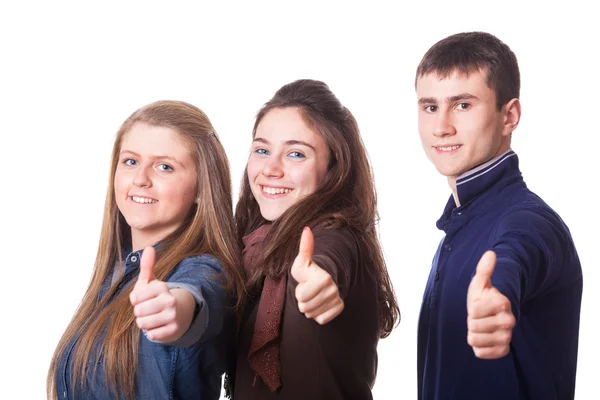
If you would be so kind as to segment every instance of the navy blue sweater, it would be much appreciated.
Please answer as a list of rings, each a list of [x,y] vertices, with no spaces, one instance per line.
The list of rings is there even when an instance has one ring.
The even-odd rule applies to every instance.
[[[457,193],[460,204],[459,208],[451,196],[437,225],[446,234],[435,255],[423,299],[418,330],[418,399],[504,400],[533,399],[570,399],[574,397],[582,284],[581,266],[568,228],[556,213],[527,187],[519,170],[517,155],[510,150],[499,157],[464,174],[457,179]],[[467,341],[467,315],[466,300],[467,290],[480,257],[490,248],[497,253],[497,262],[491,284],[509,299],[516,321],[508,355],[496,360],[477,359]]]

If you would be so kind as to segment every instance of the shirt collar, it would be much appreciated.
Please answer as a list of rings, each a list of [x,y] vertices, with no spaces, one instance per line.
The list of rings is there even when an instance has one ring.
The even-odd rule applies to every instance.
[[[451,195],[445,207],[443,214],[436,224],[439,229],[445,230],[447,224],[451,219],[453,215],[460,216],[472,204],[489,192],[497,185],[503,186],[508,183],[510,179],[515,178],[522,181],[521,173],[518,166],[518,158],[515,152],[510,149],[499,156],[464,173],[459,176],[456,181],[456,193],[461,206],[457,207],[453,196]]]

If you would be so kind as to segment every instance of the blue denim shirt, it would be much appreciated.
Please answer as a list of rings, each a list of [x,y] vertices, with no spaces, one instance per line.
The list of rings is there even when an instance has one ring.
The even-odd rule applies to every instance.
[[[135,380],[135,399],[219,399],[221,388],[221,378],[225,370],[227,354],[233,329],[233,316],[228,306],[230,303],[216,276],[223,270],[214,256],[202,255],[185,259],[178,264],[166,281],[169,289],[180,288],[187,290],[196,299],[198,312],[190,327],[182,337],[173,343],[163,344],[152,342],[141,333],[138,352],[138,364]],[[72,362],[70,355],[76,339],[68,347],[57,366],[56,386],[58,399],[113,399],[122,397],[106,391],[102,359],[93,376],[93,366],[88,370],[87,385],[84,391],[71,387],[71,372]],[[136,281],[139,270],[139,263],[142,251],[127,254],[123,274],[117,268],[111,279],[107,279],[102,288],[99,299],[105,295],[112,284],[119,280],[121,290]]]

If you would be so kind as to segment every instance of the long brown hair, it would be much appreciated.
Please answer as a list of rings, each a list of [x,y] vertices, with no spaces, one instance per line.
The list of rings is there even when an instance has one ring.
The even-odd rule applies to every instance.
[[[262,118],[272,109],[294,107],[299,109],[304,120],[312,129],[323,137],[331,153],[327,174],[315,192],[293,205],[275,221],[265,241],[267,245],[256,270],[248,278],[247,287],[252,290],[260,285],[264,276],[277,277],[284,273],[297,252],[302,226],[308,226],[319,229],[347,226],[357,232],[370,268],[377,278],[381,337],[387,337],[399,319],[400,314],[391,282],[387,270],[376,230],[378,220],[377,199],[371,167],[362,141],[357,123],[350,111],[343,106],[325,83],[313,80],[298,80],[284,86],[276,92],[273,98],[264,105],[258,113],[253,131],[253,137]],[[266,222],[251,191],[246,169],[241,185],[239,202],[236,207],[236,222],[238,230],[238,240]]]
[[[73,363],[72,387],[84,387],[86,374],[91,368],[88,363],[103,358],[107,388],[129,398],[133,397],[140,331],[136,324],[129,297],[133,285],[122,291],[112,300],[116,287],[112,287],[101,300],[97,301],[102,284],[112,273],[115,265],[122,262],[122,251],[131,245],[131,230],[117,207],[114,190],[114,179],[123,137],[135,123],[142,122],[150,125],[170,128],[178,132],[188,145],[196,166],[198,204],[192,207],[188,217],[180,227],[161,241],[154,270],[156,279],[165,279],[177,264],[185,258],[202,254],[210,254],[219,260],[223,269],[225,286],[237,300],[236,308],[240,310],[244,295],[244,279],[239,258],[240,250],[235,234],[229,164],[223,148],[208,117],[199,109],[185,102],[173,101],[158,101],[135,111],[122,125],[117,134],[113,148],[107,195],[99,245],[91,282],[76,312],[59,343],[53,357],[47,379],[47,398],[56,399],[56,369],[60,358],[72,341],[80,334],[71,356]],[[99,344],[98,337],[104,337]]]

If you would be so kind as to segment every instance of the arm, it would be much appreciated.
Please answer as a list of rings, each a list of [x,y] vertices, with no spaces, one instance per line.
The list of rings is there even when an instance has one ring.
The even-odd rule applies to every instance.
[[[472,346],[477,358],[500,358],[508,353],[513,329],[519,318],[521,304],[552,287],[561,277],[566,244],[571,243],[566,228],[556,216],[547,209],[521,209],[512,211],[503,216],[498,225],[496,239],[493,245],[492,252],[488,252],[481,258],[467,294],[468,328],[467,342]]]
[[[311,230],[305,227],[301,239],[299,253],[292,266],[291,275],[297,283],[295,293],[299,311],[303,313],[307,318],[311,318],[322,325],[332,320],[344,310],[344,298],[347,293],[351,268],[356,263],[357,247],[349,232],[338,230],[324,230],[317,233],[314,239]]]
[[[138,326],[143,330],[147,338],[153,341],[177,347],[187,347],[201,340],[210,338],[221,329],[224,300],[224,291],[216,281],[217,276],[221,271],[220,266],[213,257],[206,256],[187,258],[179,264],[167,282],[162,282],[154,279],[148,280],[142,271],[134,289],[131,300],[133,304]],[[139,280],[149,281],[142,285]]]

